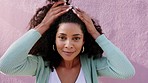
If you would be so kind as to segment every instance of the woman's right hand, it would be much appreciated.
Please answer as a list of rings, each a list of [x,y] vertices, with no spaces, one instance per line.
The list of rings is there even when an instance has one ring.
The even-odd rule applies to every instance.
[[[61,1],[57,1],[59,2],[55,2],[52,7],[51,7],[46,15],[40,24],[34,28],[41,34],[44,34],[42,33],[47,32],[45,31],[49,29],[51,24],[60,16],[67,12],[67,10],[68,12],[70,8],[71,10],[71,7],[67,5],[62,5],[66,3],[62,1]]]

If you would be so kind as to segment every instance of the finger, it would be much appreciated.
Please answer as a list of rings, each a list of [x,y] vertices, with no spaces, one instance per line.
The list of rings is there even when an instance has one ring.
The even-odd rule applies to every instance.
[[[72,9],[75,14],[86,24],[88,24],[90,22],[89,18],[90,20],[89,16],[86,15],[88,14],[82,13],[79,11],[75,9]]]
[[[77,9],[73,9],[73,12],[77,14],[79,16],[83,16],[84,12],[82,13],[83,12]]]
[[[50,17],[51,19],[52,17],[53,21],[59,17],[60,16],[69,11],[69,9],[65,9],[67,10],[64,10],[54,14],[53,12],[52,15]]]
[[[60,16],[69,11],[71,9],[69,8],[67,9],[65,9],[52,12],[48,13],[43,20],[44,24],[45,23],[49,22],[49,25],[51,23]],[[50,19],[49,20],[49,18],[50,18]]]
[[[60,7],[56,9],[53,9],[55,10],[50,12],[54,15],[55,15],[63,11],[68,11],[73,7]]]
[[[75,7],[75,11],[76,10],[82,13],[86,13],[84,11],[77,7]]]
[[[91,19],[89,15],[82,10],[78,9],[75,9],[79,15],[83,17],[88,20],[90,20]]]
[[[63,6],[59,6],[51,9],[51,11],[55,11],[61,8],[62,9],[69,8],[71,6],[65,5]]]
[[[55,19],[56,19],[60,16],[69,11],[71,8],[66,8],[64,9],[57,9],[57,10],[50,13],[49,12],[49,17]]]
[[[84,13],[86,12],[82,10],[77,7],[74,9],[77,13],[77,14],[87,19],[89,19],[89,15],[86,13]]]
[[[82,20],[84,19],[83,16],[81,12],[75,9],[72,9],[75,14]]]
[[[67,9],[64,11],[62,11],[56,14],[55,13],[55,17],[58,17],[69,11],[71,9]]]
[[[64,5],[65,2],[63,1],[57,1],[59,2],[55,2],[51,8],[58,7],[56,6]]]

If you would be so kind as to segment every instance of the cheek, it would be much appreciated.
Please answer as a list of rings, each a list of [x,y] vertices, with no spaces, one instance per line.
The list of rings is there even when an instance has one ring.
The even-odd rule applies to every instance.
[[[82,49],[80,48],[82,48],[84,43],[79,43],[75,44],[75,47],[80,50]]]
[[[56,47],[58,48],[62,48],[63,47],[63,43],[57,40],[56,41]]]
[[[58,52],[62,52],[60,51],[64,49],[65,42],[64,44],[64,42],[57,39],[56,42],[56,47]]]

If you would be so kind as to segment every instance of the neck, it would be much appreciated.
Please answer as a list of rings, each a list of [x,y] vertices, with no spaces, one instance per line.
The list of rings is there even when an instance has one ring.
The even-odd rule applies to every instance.
[[[61,66],[65,68],[70,69],[80,65],[80,57],[76,57],[75,59],[70,61],[62,60],[60,67]]]

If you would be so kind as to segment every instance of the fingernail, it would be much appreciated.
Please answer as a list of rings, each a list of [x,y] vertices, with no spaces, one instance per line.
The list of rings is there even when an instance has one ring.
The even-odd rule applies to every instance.
[[[54,4],[56,2],[52,1],[51,4]]]
[[[72,9],[72,6],[70,6],[69,9]]]
[[[67,5],[65,2],[64,5]]]
[[[77,6],[74,8],[79,9]]]
[[[62,0],[65,2],[67,2],[67,0]]]
[[[69,7],[68,9],[65,10],[68,11],[69,11]]]
[[[81,15],[77,14],[78,17],[81,17],[79,16]]]
[[[77,14],[75,10],[73,8],[72,11],[76,14]]]
[[[72,5],[68,5],[71,7],[72,7]]]
[[[66,11],[68,11],[73,7],[68,7],[70,8],[66,9]]]

